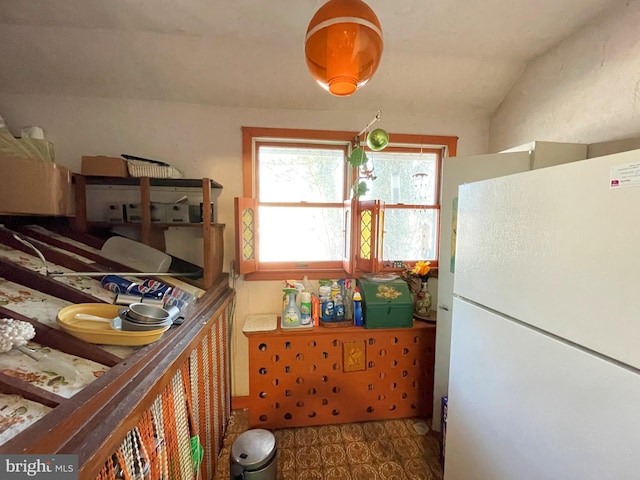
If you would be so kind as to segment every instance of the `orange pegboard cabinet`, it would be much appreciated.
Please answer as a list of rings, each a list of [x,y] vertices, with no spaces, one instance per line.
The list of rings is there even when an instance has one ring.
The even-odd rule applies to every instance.
[[[250,427],[271,429],[412,417],[428,417],[432,416],[435,337],[435,325],[415,321],[412,328],[366,329],[362,327],[330,328],[319,327],[306,331],[283,331],[280,327],[274,332],[245,333],[249,340],[249,417]]]

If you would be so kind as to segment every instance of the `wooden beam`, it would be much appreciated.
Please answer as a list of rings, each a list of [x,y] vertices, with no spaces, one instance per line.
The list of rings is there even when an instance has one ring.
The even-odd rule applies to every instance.
[[[16,264],[4,258],[0,258],[0,276],[10,281],[68,301],[74,303],[105,303],[97,298],[79,291],[72,287],[39,273]]]
[[[66,399],[56,394],[40,388],[30,383],[0,371],[0,392],[7,394],[16,394],[21,396],[28,400],[43,404],[49,407],[54,408],[63,403]]]

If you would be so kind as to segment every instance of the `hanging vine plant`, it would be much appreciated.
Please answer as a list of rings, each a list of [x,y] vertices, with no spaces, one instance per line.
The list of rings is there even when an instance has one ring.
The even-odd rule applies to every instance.
[[[367,193],[368,189],[368,187],[365,181],[359,181],[354,184],[352,189],[354,198],[357,198]]]
[[[347,160],[349,164],[353,167],[359,167],[367,163],[368,159],[365,152],[363,148],[358,146],[358,147],[354,148],[351,153]]]

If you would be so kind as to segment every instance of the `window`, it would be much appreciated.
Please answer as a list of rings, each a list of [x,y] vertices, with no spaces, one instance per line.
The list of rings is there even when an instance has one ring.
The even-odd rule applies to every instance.
[[[307,276],[313,278],[352,275],[358,272],[398,269],[401,263],[427,259],[436,267],[439,227],[439,178],[443,153],[455,154],[456,138],[390,134],[391,143],[385,150],[378,152],[367,151],[368,163],[359,169],[353,169],[347,161],[357,132],[343,132],[243,127],[243,178],[244,198],[236,199],[236,256],[240,273],[248,274],[249,279],[270,279]],[[352,199],[353,183],[364,180],[369,190],[357,200]]]

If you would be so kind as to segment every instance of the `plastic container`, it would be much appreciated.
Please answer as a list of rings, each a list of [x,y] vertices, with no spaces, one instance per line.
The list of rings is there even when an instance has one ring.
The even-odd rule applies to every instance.
[[[139,242],[120,236],[114,236],[106,240],[101,249],[101,254],[109,259],[130,267],[141,272],[151,272],[164,273],[168,271],[172,261],[172,257],[159,250]]]
[[[174,288],[170,286],[154,279],[148,279],[139,284],[120,276],[114,275],[107,275],[102,278],[101,283],[102,287],[115,293],[121,294],[138,295],[148,298],[161,299]]]
[[[363,326],[363,319],[362,304],[361,302],[362,298],[358,288],[356,288],[353,297],[353,312],[354,326]]]
[[[344,316],[345,320],[353,320],[354,309],[353,296],[351,285],[351,279],[345,279],[344,288],[345,286],[344,300],[345,314]]]
[[[317,294],[316,291],[311,282],[306,275],[303,278],[302,282],[304,286],[304,289],[312,294]]]
[[[316,295],[312,295],[311,299],[312,307],[312,322],[314,326],[318,326],[319,324],[321,307],[320,302],[317,296]]]
[[[310,325],[312,322],[311,312],[312,313],[311,293],[307,291],[302,291],[298,296],[300,299],[300,314],[301,312],[300,321],[300,325]]]
[[[334,315],[336,321],[343,321],[345,318],[345,306],[343,300],[342,294],[337,294],[334,298]]]
[[[319,299],[321,308],[320,313],[320,320],[324,322],[329,322],[334,320],[335,314],[335,305],[333,300],[330,294],[332,289],[328,286],[324,285],[319,288],[320,295]]]
[[[334,281],[331,286],[330,289],[330,295],[331,297],[334,301],[335,302],[337,295],[341,294],[342,288],[341,290],[340,284],[336,281]]]
[[[284,288],[283,290],[287,296],[287,302],[283,310],[281,321],[282,328],[295,328],[301,326],[301,312],[296,303],[296,297],[297,289]]]

